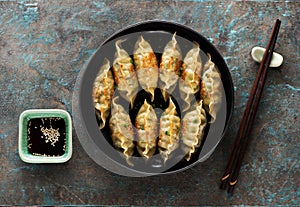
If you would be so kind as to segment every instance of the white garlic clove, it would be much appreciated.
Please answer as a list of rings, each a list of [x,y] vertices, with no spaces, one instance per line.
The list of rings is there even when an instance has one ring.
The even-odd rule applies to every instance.
[[[251,55],[254,61],[258,62],[259,64],[262,61],[264,53],[266,49],[261,47],[255,46],[257,47],[252,48]],[[274,52],[273,53],[269,68],[270,67],[279,67],[283,62],[283,56],[278,53]]]

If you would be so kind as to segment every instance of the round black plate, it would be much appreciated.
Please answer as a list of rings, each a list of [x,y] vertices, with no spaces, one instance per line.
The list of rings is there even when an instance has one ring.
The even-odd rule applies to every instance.
[[[103,167],[115,173],[133,177],[154,175],[164,173],[170,173],[185,169],[205,160],[210,156],[224,135],[233,111],[233,102],[234,98],[233,85],[230,73],[224,60],[215,47],[205,38],[194,30],[180,24],[163,21],[148,21],[133,25],[119,31],[110,37],[102,44],[91,58],[86,66],[81,70],[76,82],[73,97],[73,116],[75,129],[81,144],[85,150],[94,161]],[[187,51],[192,48],[193,42],[197,42],[200,46],[201,50],[201,57],[205,62],[208,52],[211,56],[213,61],[217,66],[221,75],[223,86],[223,100],[220,111],[218,113],[217,120],[207,128],[205,137],[199,150],[194,154],[189,162],[185,161],[180,157],[174,157],[168,162],[163,165],[155,156],[147,161],[140,157],[133,157],[133,166],[129,165],[119,151],[115,150],[110,141],[108,129],[99,130],[92,99],[92,89],[95,78],[105,58],[109,59],[112,64],[115,52],[115,41],[121,39],[125,41],[122,44],[123,48],[131,55],[133,51],[136,40],[141,35],[150,43],[153,49],[156,54],[161,54],[167,42],[170,41],[176,31],[176,38],[181,48],[183,59]],[[175,101],[178,94],[175,93],[171,95]]]

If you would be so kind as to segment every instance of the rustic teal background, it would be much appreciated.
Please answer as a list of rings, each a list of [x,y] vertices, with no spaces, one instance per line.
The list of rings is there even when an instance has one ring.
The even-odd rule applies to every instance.
[[[157,1],[149,0],[127,1],[51,1],[0,1],[0,140],[0,205],[52,205],[81,204],[128,205],[295,205],[300,205],[299,148],[300,124],[299,120],[300,84],[300,46],[299,42],[300,20],[300,1],[211,1],[207,0],[191,1]],[[94,163],[83,150],[74,131],[73,141],[74,145],[74,153],[71,160],[64,164],[24,164],[18,156],[18,117],[22,111],[32,108],[58,108],[67,110],[72,116],[72,94],[77,75],[99,45],[111,34],[124,27],[137,22],[151,19],[159,19],[177,22],[193,28],[211,41],[223,55],[231,72],[235,88],[235,110],[228,132],[212,156],[206,161],[184,172],[170,175],[144,178],[128,178],[112,174]],[[219,190],[219,180],[226,165],[259,64],[253,62],[249,55],[252,46],[266,46],[271,30],[277,17],[282,23],[275,50],[284,55],[284,64],[279,68],[270,70],[247,152],[236,189],[233,197],[229,197],[226,192]]]

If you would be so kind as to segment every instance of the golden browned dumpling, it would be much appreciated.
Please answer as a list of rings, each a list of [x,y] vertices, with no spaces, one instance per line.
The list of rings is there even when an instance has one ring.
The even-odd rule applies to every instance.
[[[200,96],[203,101],[204,106],[211,116],[211,120],[212,124],[215,121],[217,113],[221,105],[222,101],[222,82],[220,74],[217,69],[216,65],[212,62],[210,54],[208,54],[208,58],[209,58],[207,62],[204,66],[204,72],[202,78],[200,93]]]
[[[160,87],[162,91],[162,94],[165,100],[165,101],[169,98],[169,94],[171,94],[174,90],[175,89],[178,78],[178,74],[182,63],[182,57],[180,48],[178,43],[175,37],[176,33],[173,36],[171,41],[167,43],[167,44],[164,49],[161,59],[159,73],[160,83]]]
[[[115,59],[113,65],[113,70],[115,81],[118,87],[121,96],[130,102],[131,106],[133,105],[134,99],[138,91],[138,81],[135,72],[133,62],[131,58],[128,54],[121,46],[121,40],[117,40],[115,44],[116,48]]]
[[[194,42],[193,48],[187,53],[184,59],[182,66],[182,71],[181,78],[179,82],[179,86],[180,94],[181,97],[184,101],[184,105],[182,110],[183,112],[188,110],[190,106],[190,103],[195,93],[198,93],[200,89],[200,78],[202,67],[202,63],[200,55],[200,48],[198,43]]]
[[[202,99],[198,104],[197,102],[196,108],[186,113],[183,118],[181,132],[183,145],[182,146],[183,149],[186,154],[186,160],[189,161],[191,157],[191,156],[200,145],[204,135],[204,130],[206,126],[207,122],[205,110],[202,107]]]
[[[105,126],[106,120],[110,112],[112,98],[114,91],[114,81],[112,73],[110,69],[110,64],[109,60],[105,59],[103,65],[100,69],[94,82],[92,97],[93,95],[94,106],[96,110],[96,114],[98,118],[100,121],[100,129],[101,129]]]
[[[180,120],[180,116],[178,116],[176,111],[176,107],[171,98],[169,98],[169,104],[168,108],[164,111],[160,119],[160,128],[158,144],[159,150],[164,160],[165,161],[166,161],[171,153],[178,147],[179,143]]]
[[[113,99],[112,104],[111,117],[109,121],[110,134],[111,134],[112,141],[114,146],[124,154],[127,160],[133,154],[135,146],[133,142],[134,138],[134,134],[132,125],[129,114],[126,112],[122,105],[121,105],[116,102],[119,98],[118,96]]]
[[[154,52],[153,51],[151,45],[141,36],[140,36],[135,45],[134,54],[134,60],[136,68],[136,71],[139,83],[140,83],[141,87],[151,95],[151,101],[155,100],[154,99],[154,91],[157,86],[158,78],[158,64],[157,59]]]
[[[141,107],[137,115],[135,125],[137,131],[138,137],[137,145],[137,149],[140,155],[144,157],[148,158],[154,154],[156,149],[156,141],[158,134],[157,128],[158,120],[155,112],[152,106],[145,100],[143,105]]]

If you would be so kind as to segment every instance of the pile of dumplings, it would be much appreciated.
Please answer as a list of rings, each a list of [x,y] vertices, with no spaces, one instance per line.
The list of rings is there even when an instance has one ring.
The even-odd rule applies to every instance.
[[[204,131],[208,124],[214,122],[222,101],[222,96],[221,89],[222,85],[220,74],[215,64],[213,63],[209,54],[207,62],[202,67],[202,61],[200,55],[200,46],[195,41],[182,62],[182,55],[180,47],[176,39],[176,32],[172,38],[165,46],[159,63],[149,42],[140,36],[135,45],[132,59],[126,50],[122,48],[122,40],[116,40],[115,45],[116,50],[114,60],[111,66],[109,59],[105,59],[95,79],[93,89],[93,98],[96,115],[99,121],[99,128],[102,129],[108,124],[113,145],[117,149],[121,152],[127,160],[132,156],[136,150],[141,157],[148,159],[156,153],[154,152],[159,152],[165,162],[167,161],[175,150],[179,148],[184,152],[186,161],[190,161],[192,155],[201,144],[204,135]],[[135,120],[131,120],[129,114],[119,102],[120,96],[114,96],[115,90],[119,90],[119,95],[124,99],[129,102],[130,106],[134,107],[134,101],[138,93],[139,86],[149,94],[150,101],[145,99],[136,116]],[[167,106],[159,118],[151,104],[155,98],[154,91],[159,88]],[[176,107],[171,96],[176,86],[178,86],[181,100],[183,101],[182,112],[184,112],[182,120],[177,112]],[[198,95],[199,98],[195,103],[191,104],[191,99]]]

